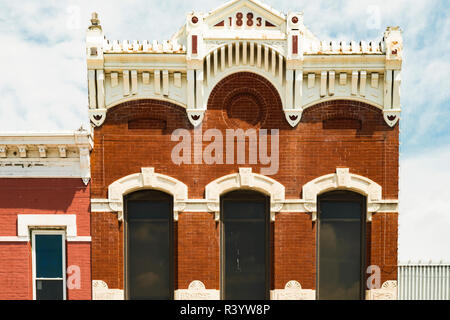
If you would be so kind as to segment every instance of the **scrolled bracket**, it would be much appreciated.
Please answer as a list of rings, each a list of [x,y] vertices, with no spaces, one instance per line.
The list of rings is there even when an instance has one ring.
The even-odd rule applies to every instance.
[[[302,115],[303,110],[301,109],[286,109],[285,111],[284,109],[285,116],[287,121],[291,127],[294,127],[300,122]]]
[[[279,213],[281,210],[283,206],[283,202],[271,202],[270,209],[270,219],[273,223],[275,221],[276,213]]]
[[[191,124],[195,127],[199,126],[202,123],[205,113],[206,110],[202,109],[188,109],[186,110],[188,118]]]
[[[388,110],[383,110],[383,116],[385,121],[390,127],[394,127],[398,121],[399,121],[400,117],[401,110],[395,109],[390,109]]]
[[[107,109],[90,109],[89,112],[90,121],[97,127],[101,126],[104,122],[106,118]]]

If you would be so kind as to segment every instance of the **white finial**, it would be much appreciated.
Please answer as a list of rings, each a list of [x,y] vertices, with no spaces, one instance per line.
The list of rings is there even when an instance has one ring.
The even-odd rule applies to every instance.
[[[97,26],[101,23],[100,22],[98,18],[98,14],[97,12],[93,12],[91,16],[91,25],[93,26]]]

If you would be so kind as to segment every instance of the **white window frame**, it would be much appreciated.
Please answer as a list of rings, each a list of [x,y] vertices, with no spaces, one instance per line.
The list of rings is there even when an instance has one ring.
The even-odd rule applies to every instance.
[[[31,232],[32,240],[31,244],[32,248],[32,270],[33,292],[33,300],[36,300],[36,256],[35,235],[46,235],[50,234],[57,235],[62,235],[62,265],[63,295],[63,300],[67,300],[66,276],[66,231],[62,229],[56,230],[34,229]],[[41,280],[54,280],[60,278],[38,278]]]

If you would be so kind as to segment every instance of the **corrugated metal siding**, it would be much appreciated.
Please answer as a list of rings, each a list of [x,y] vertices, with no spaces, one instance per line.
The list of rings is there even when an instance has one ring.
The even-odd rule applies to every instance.
[[[450,264],[400,264],[398,267],[398,300],[450,300]]]

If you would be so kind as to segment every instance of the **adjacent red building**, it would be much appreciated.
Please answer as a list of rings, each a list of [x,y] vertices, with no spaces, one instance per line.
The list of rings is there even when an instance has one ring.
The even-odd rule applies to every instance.
[[[91,255],[90,186],[89,154],[92,148],[92,139],[86,131],[68,133],[17,133],[0,135],[0,217],[2,224],[0,231],[0,299],[91,299]]]

